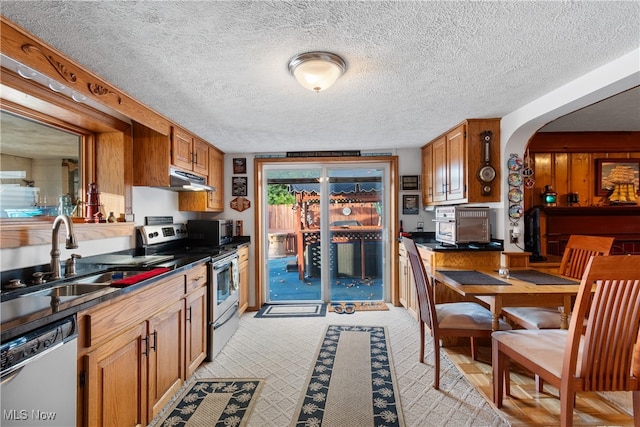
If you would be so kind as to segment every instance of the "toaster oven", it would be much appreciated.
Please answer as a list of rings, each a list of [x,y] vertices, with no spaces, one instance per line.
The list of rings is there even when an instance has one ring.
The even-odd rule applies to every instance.
[[[488,243],[490,240],[490,232],[489,207],[473,207],[447,206],[445,207],[437,207],[435,213],[435,239],[444,244],[456,245],[463,243]]]

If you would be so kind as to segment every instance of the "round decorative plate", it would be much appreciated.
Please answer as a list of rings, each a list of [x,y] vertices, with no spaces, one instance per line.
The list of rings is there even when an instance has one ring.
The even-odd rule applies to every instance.
[[[352,211],[351,210],[349,207],[345,207],[342,212],[343,212],[343,215],[348,216],[350,215]]]
[[[508,200],[513,203],[518,203],[522,201],[523,199],[523,195],[522,191],[518,188],[514,188],[509,191],[508,196]]]
[[[510,186],[514,187],[518,187],[522,185],[522,178],[520,174],[521,173],[513,172],[509,174],[508,178],[508,182]]]
[[[522,159],[517,156],[518,155],[512,154],[510,158],[508,159],[507,164],[509,170],[514,171],[518,171],[522,168],[523,164]]]
[[[518,205],[511,205],[509,209],[509,217],[512,219],[520,219],[523,215],[523,210],[522,206]]]

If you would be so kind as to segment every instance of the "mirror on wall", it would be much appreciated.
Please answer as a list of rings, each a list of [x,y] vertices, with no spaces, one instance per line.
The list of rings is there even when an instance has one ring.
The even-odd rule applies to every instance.
[[[61,213],[71,214],[81,198],[82,185],[81,180],[81,136],[76,134],[34,121],[5,111],[0,111],[0,218],[18,218],[52,216]]]

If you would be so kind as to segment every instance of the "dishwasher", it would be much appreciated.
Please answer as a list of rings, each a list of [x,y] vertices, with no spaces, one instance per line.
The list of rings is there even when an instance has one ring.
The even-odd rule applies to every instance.
[[[62,426],[67,427],[76,425],[77,387],[77,337],[76,316],[71,316],[32,331],[2,344],[0,348],[1,360],[1,399],[2,415],[0,423],[3,427],[16,426],[30,427],[43,426]]]

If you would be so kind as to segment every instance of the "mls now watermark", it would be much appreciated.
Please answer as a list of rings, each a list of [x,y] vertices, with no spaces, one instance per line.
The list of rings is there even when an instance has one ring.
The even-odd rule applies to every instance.
[[[3,410],[3,420],[10,421],[51,421],[55,420],[56,416],[55,412],[36,410],[37,409],[29,410],[21,410],[14,409],[10,410]]]

